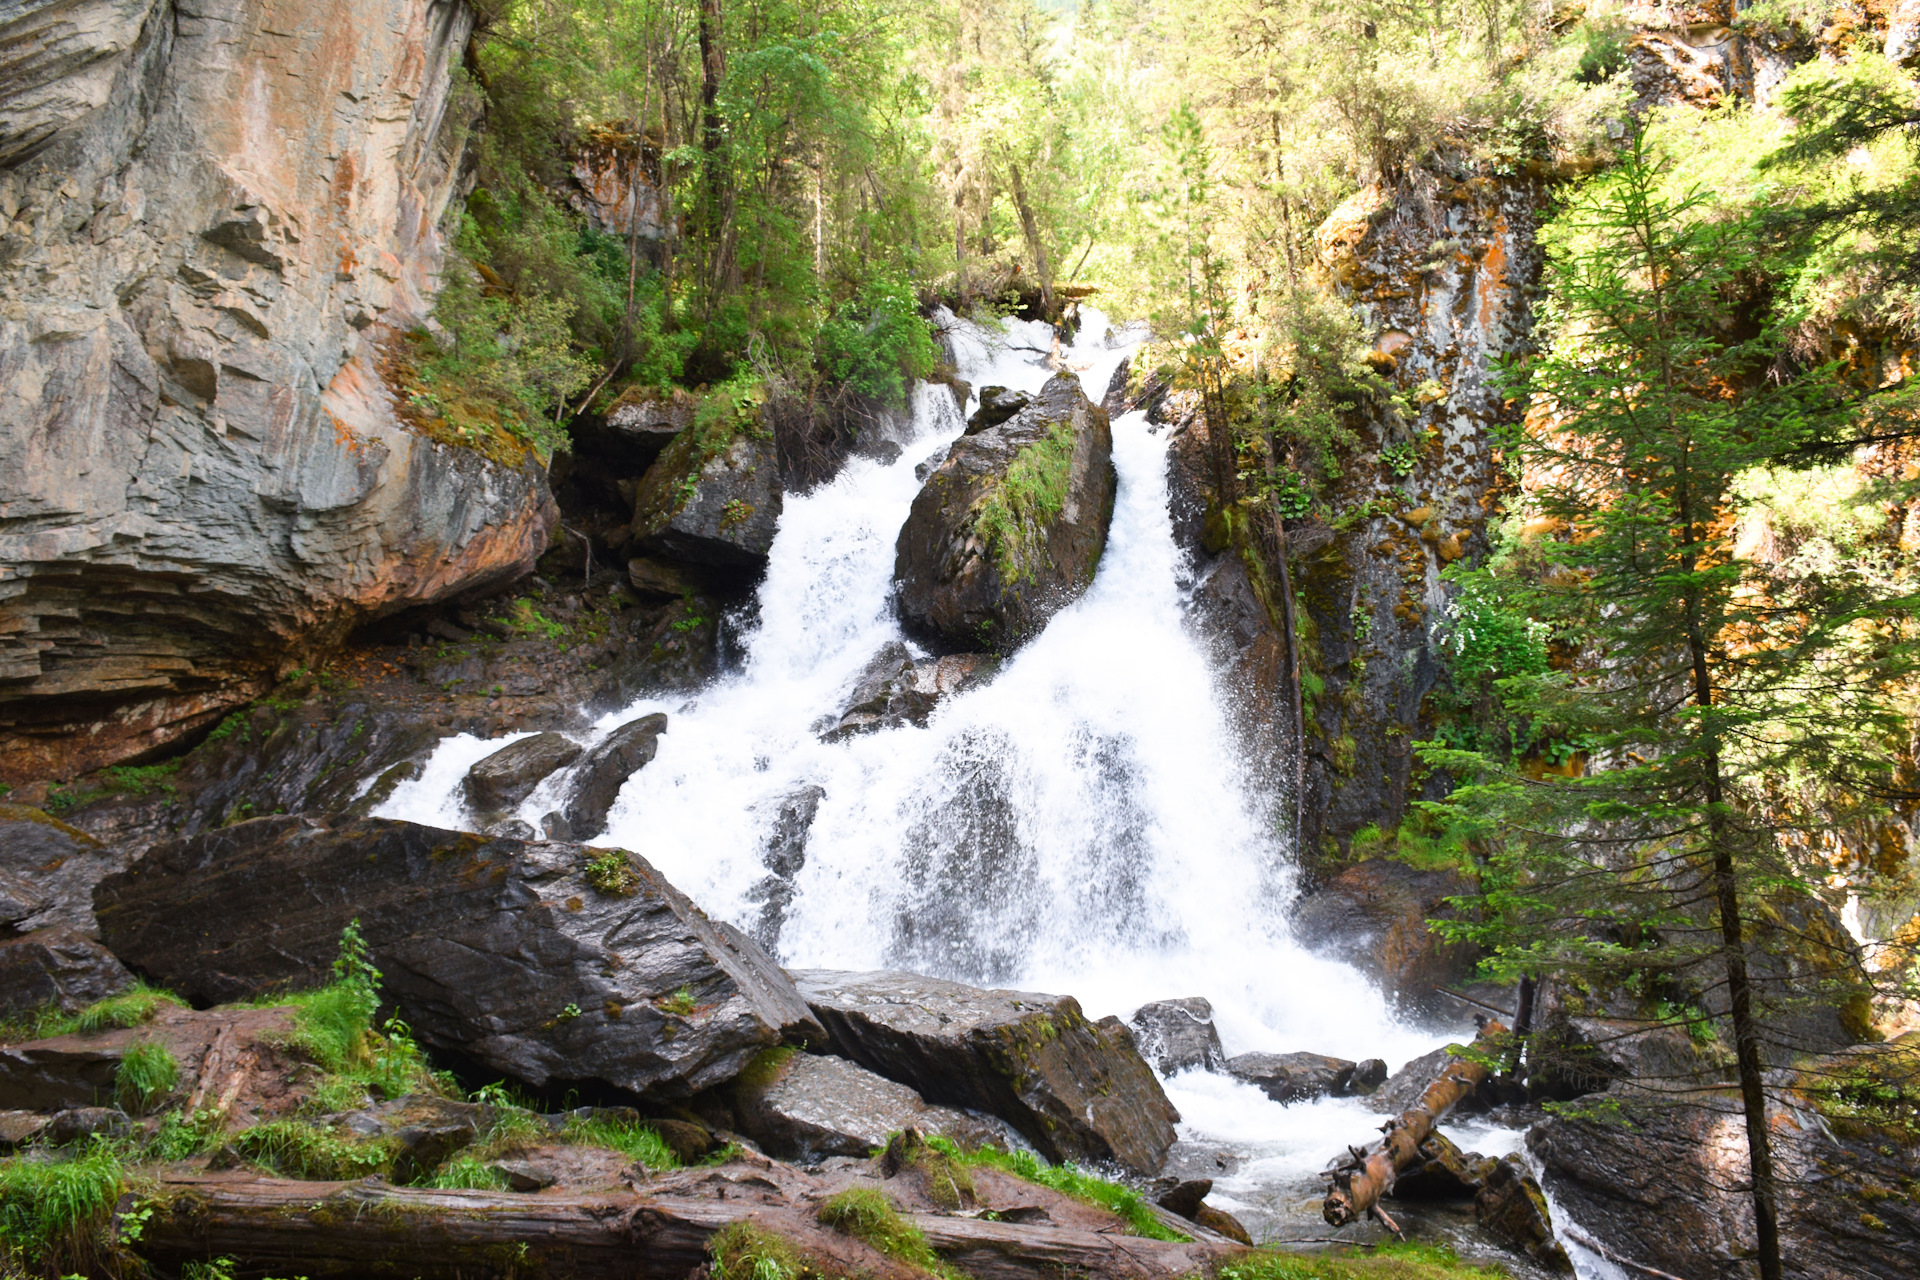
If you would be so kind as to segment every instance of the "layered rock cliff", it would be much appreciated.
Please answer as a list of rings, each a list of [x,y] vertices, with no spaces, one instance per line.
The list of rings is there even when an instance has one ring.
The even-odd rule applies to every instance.
[[[367,618],[515,576],[532,565],[556,516],[541,469],[531,458],[514,468],[415,435],[396,419],[377,367],[383,335],[424,321],[442,259],[441,217],[461,185],[461,155],[475,109],[456,72],[474,17],[458,0],[216,0],[191,8],[160,0],[11,5],[0,46],[0,599],[0,781],[69,775],[161,747],[213,720]]]

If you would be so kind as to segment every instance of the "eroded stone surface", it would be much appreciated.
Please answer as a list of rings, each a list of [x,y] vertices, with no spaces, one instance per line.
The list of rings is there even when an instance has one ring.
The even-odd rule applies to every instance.
[[[1163,1076],[1189,1068],[1223,1070],[1228,1062],[1213,1022],[1211,1003],[1199,996],[1181,999],[1157,1001],[1139,1007],[1129,1020],[1135,1031],[1136,1044],[1142,1056]]]
[[[668,717],[656,712],[617,727],[608,737],[588,751],[576,769],[564,813],[572,840],[593,840],[605,830],[607,816],[628,778],[655,758],[661,734],[667,730]]]
[[[99,880],[125,866],[129,857],[119,846],[104,842],[40,810],[17,805],[0,805],[0,929],[24,933],[48,928],[71,929],[91,938],[98,934],[92,908],[92,891]]]
[[[124,991],[133,985],[133,975],[95,940],[69,927],[41,929],[15,938],[0,938],[0,1018],[7,1018],[50,1005],[70,1015],[95,1002]]]
[[[767,1071],[764,1078],[743,1081],[733,1089],[733,1109],[742,1130],[772,1156],[809,1162],[827,1156],[865,1157],[887,1143],[888,1136],[912,1126],[924,1134],[940,1134],[972,1147],[989,1142],[1008,1147],[1011,1135],[1003,1122],[973,1117],[954,1109],[929,1105],[916,1091],[838,1057],[795,1052]]]
[[[786,977],[758,945],[726,924],[713,924],[644,860],[629,854],[609,865],[606,851],[576,845],[495,839],[390,821],[278,817],[257,820],[156,847],[126,872],[102,884],[96,899],[108,945],[147,976],[201,1003],[240,998],[279,983],[315,986],[327,980],[342,928],[355,918],[383,976],[383,991],[425,1045],[463,1054],[493,1070],[540,1087],[550,1080],[598,1080],[625,1089],[678,1097],[731,1079],[754,1054],[787,1036],[821,1043],[824,1033]]]

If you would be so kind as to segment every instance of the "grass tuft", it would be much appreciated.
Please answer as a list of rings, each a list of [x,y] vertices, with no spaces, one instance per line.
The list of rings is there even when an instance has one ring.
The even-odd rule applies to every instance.
[[[113,1207],[127,1187],[127,1176],[118,1147],[97,1136],[63,1160],[15,1159],[0,1161],[0,1275],[39,1273],[58,1276],[72,1272],[91,1273],[113,1251],[106,1234]]]
[[[488,1161],[465,1151],[455,1154],[440,1165],[429,1178],[419,1185],[439,1189],[462,1189],[504,1191],[510,1187],[505,1174],[489,1165]]]
[[[874,1187],[853,1187],[838,1193],[823,1202],[817,1215],[820,1222],[842,1232],[903,1263],[943,1276],[957,1276],[934,1251],[923,1233],[905,1220],[885,1194]]]
[[[170,992],[139,983],[128,991],[95,1003],[81,1012],[73,1021],[73,1029],[82,1033],[135,1027],[151,1021],[164,1006],[185,1007],[185,1002]]]
[[[137,1114],[146,1112],[155,1100],[171,1093],[179,1081],[179,1066],[174,1054],[165,1044],[152,1040],[141,1040],[130,1046],[116,1069],[116,1096],[123,1107]]]
[[[742,1220],[726,1226],[708,1242],[712,1280],[819,1280],[824,1274],[790,1240]]]
[[[574,1117],[568,1119],[561,1136],[564,1141],[574,1145],[599,1147],[619,1152],[654,1172],[678,1168],[679,1161],[671,1149],[655,1130],[642,1123],[627,1123],[604,1117]]]
[[[1008,1152],[989,1146],[966,1152],[945,1137],[929,1136],[927,1146],[963,1164],[988,1165],[1108,1211],[1124,1219],[1134,1234],[1157,1240],[1185,1242],[1191,1238],[1169,1229],[1152,1213],[1139,1193],[1118,1183],[1088,1173],[1071,1162],[1051,1166],[1030,1152]]]
[[[288,1177],[309,1180],[350,1180],[390,1172],[397,1150],[392,1140],[363,1141],[297,1121],[272,1121],[243,1131],[230,1139],[231,1147],[245,1158]]]
[[[1216,1280],[1507,1280],[1508,1272],[1499,1266],[1475,1266],[1462,1262],[1451,1249],[1441,1246],[1408,1243],[1384,1245],[1363,1256],[1291,1256],[1274,1252],[1256,1251],[1222,1264],[1215,1273]]]

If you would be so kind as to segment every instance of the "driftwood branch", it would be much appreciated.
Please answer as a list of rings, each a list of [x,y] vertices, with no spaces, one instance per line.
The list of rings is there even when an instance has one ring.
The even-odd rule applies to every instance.
[[[1379,1201],[1391,1192],[1398,1175],[1420,1161],[1419,1148],[1433,1133],[1442,1117],[1488,1077],[1488,1069],[1483,1063],[1453,1057],[1415,1105],[1383,1125],[1383,1138],[1366,1148],[1350,1148],[1346,1158],[1326,1174],[1332,1184],[1322,1206],[1324,1220],[1339,1228],[1371,1215],[1399,1234],[1396,1224],[1379,1208]],[[1487,1023],[1475,1043],[1487,1047],[1507,1030],[1498,1022]]]

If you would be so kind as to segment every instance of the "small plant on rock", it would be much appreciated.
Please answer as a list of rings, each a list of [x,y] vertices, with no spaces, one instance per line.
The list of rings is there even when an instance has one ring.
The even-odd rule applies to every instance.
[[[696,1001],[690,986],[683,985],[670,995],[661,1001],[661,1007],[667,1011],[682,1016],[689,1016],[697,1009]]]
[[[922,1232],[905,1220],[883,1192],[872,1187],[853,1187],[838,1193],[823,1202],[817,1215],[820,1222],[855,1238],[897,1260],[939,1275],[955,1275],[934,1251]]]
[[[638,888],[639,878],[624,850],[607,850],[587,864],[584,874],[589,885],[600,894],[617,897],[631,896]]]

